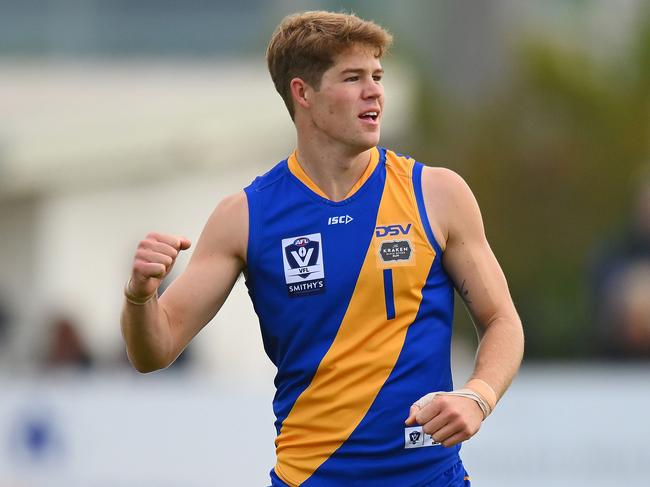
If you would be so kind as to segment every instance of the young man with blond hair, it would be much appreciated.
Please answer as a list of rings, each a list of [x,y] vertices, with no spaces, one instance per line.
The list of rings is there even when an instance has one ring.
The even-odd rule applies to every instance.
[[[460,443],[472,437],[506,390],[519,367],[523,351],[523,332],[502,272],[486,240],[478,205],[466,183],[450,170],[428,167],[378,146],[384,105],[381,58],[393,40],[382,27],[352,15],[324,12],[309,12],[286,17],[274,32],[266,55],[271,76],[296,126],[297,146],[293,153],[242,191],[223,200],[208,220],[188,266],[158,300],[156,290],[173,265],[177,254],[191,246],[187,238],[153,233],[140,242],[126,289],[121,325],[131,363],[142,373],[167,367],[221,307],[239,275],[244,273],[256,313],[259,317],[265,351],[277,368],[275,401],[277,466],[271,471],[272,486],[466,486],[470,483],[459,457]],[[452,388],[450,361],[454,287],[460,290],[481,336],[474,372],[462,389]]]

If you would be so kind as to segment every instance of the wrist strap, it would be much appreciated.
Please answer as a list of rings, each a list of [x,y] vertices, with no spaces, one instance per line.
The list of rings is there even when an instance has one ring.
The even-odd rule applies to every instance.
[[[125,298],[129,303],[140,306],[144,305],[148,302],[155,296],[156,296],[156,292],[145,298],[141,298],[136,296],[132,294],[130,290],[131,278],[125,284],[124,290],[124,294]]]
[[[470,389],[466,388],[447,392],[440,392],[436,394],[441,395],[447,395],[463,397],[474,400],[478,405],[483,413],[484,420],[491,414],[492,408],[485,399],[474,391]]]
[[[497,395],[493,388],[485,381],[481,379],[477,378],[472,378],[465,384],[464,388],[469,389],[473,391],[483,398],[489,405],[491,410],[494,409],[498,400]]]

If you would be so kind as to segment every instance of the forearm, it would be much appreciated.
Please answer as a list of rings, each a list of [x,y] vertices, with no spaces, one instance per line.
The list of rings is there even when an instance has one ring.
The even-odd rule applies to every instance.
[[[479,379],[489,385],[496,395],[496,401],[501,398],[510,385],[518,370],[523,357],[524,339],[521,322],[516,314],[511,317],[502,317],[496,319],[483,328],[476,356],[475,367],[470,379]]]
[[[168,317],[163,307],[155,296],[142,305],[134,304],[125,299],[122,310],[121,321],[121,327],[126,346],[129,359],[135,368],[141,372],[149,372],[167,367],[175,358],[173,338]]]
[[[411,406],[408,417],[405,422],[406,426],[422,425],[424,432],[431,435],[445,447],[449,447],[471,438],[477,433],[482,423],[492,411],[511,383],[519,368],[523,355],[523,333],[521,323],[513,309],[512,317],[495,319],[480,327],[482,331],[473,374],[464,386],[451,392],[435,391],[425,395]]]

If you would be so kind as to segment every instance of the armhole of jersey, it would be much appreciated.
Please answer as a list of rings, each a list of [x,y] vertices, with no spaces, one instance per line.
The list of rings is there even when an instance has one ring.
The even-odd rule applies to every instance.
[[[244,189],[247,198],[248,208],[248,221],[249,225],[247,248],[246,254],[247,270],[247,281],[252,282],[253,273],[249,272],[254,266],[257,253],[256,242],[258,241],[257,236],[257,207],[256,189],[251,185]]]
[[[424,201],[422,187],[422,173],[424,166],[423,164],[416,161],[414,164],[412,175],[414,190],[421,221],[428,239],[433,248],[438,255],[442,255],[443,251],[441,247],[435,238],[431,228]]]

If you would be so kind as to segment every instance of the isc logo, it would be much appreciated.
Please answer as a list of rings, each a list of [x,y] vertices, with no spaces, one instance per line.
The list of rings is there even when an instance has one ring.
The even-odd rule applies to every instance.
[[[405,227],[399,224],[384,226],[377,226],[375,230],[376,237],[397,236],[401,234],[406,236],[410,231],[412,224],[410,223],[405,226]]]
[[[347,215],[340,215],[342,216],[338,216],[330,217],[328,220],[328,225],[345,224],[349,223],[354,220],[351,216]]]

